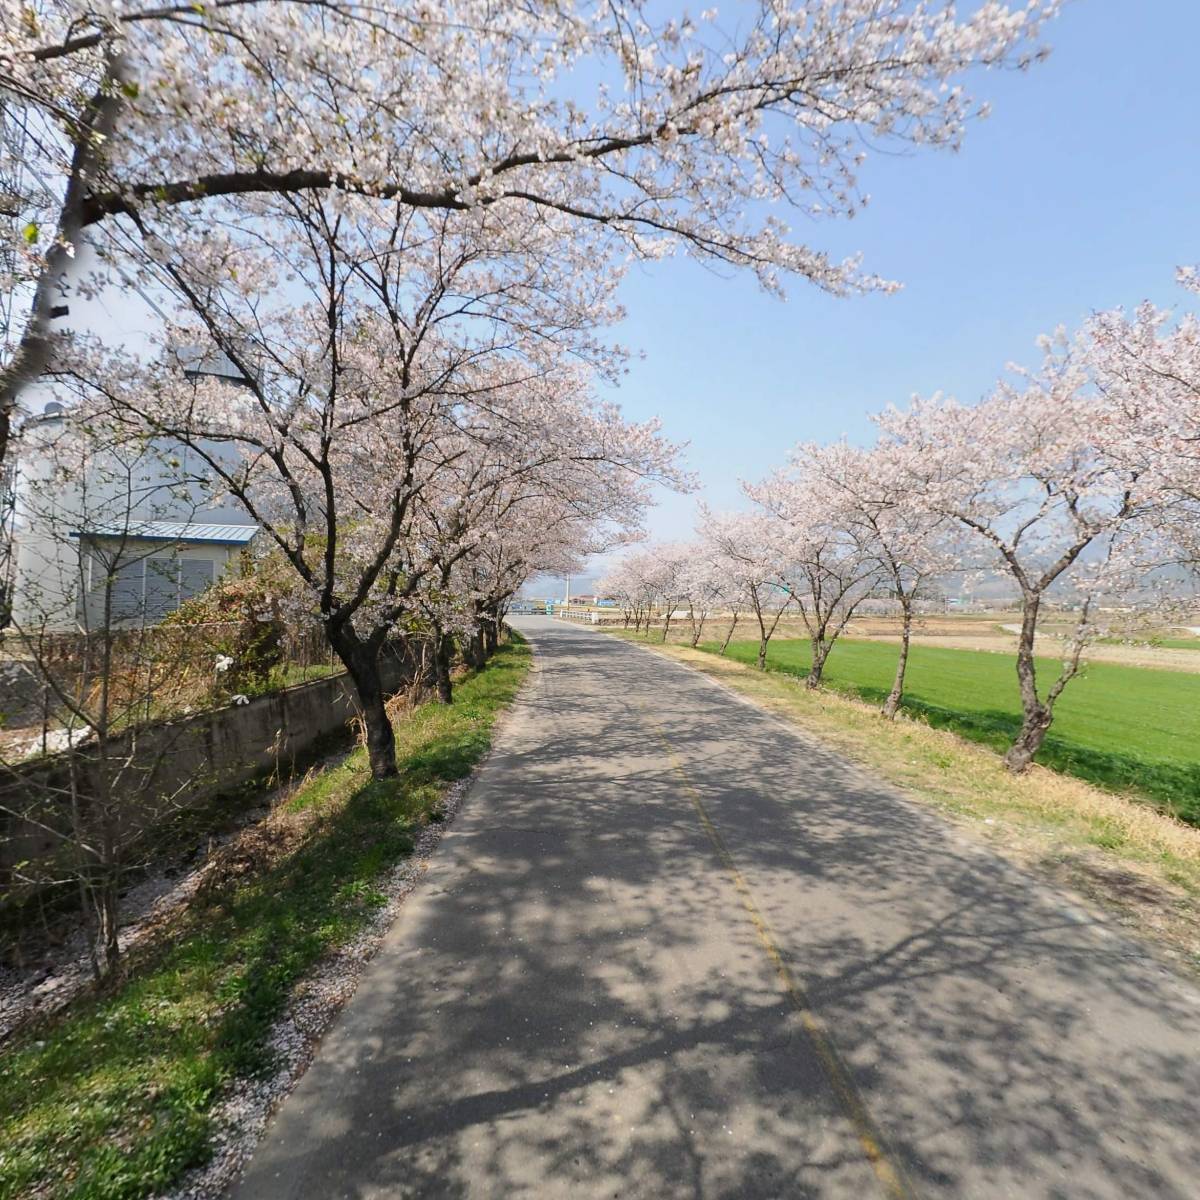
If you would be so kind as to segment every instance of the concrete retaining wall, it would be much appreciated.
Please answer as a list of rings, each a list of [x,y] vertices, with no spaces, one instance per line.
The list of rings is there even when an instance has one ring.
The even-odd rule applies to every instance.
[[[220,796],[229,794],[250,781],[275,773],[286,776],[297,763],[345,730],[358,711],[354,688],[346,673],[340,673],[236,705],[151,726],[116,740],[103,764],[87,753],[52,755],[0,773],[0,892],[29,892],[13,873],[18,864],[30,864],[19,873],[38,877],[62,850],[61,840],[45,829],[69,828],[71,795],[95,795],[102,768],[108,772],[108,793],[129,799],[121,808],[119,837],[124,840],[182,813],[201,813]],[[382,665],[385,691],[396,693],[415,673],[412,661],[398,655],[387,657]],[[37,822],[19,819],[11,813],[29,811],[36,808]]]

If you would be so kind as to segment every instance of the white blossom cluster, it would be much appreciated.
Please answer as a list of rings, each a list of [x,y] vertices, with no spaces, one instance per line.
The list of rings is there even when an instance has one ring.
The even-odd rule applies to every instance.
[[[1042,53],[1038,37],[1057,0],[987,1],[962,17],[944,0],[753,0],[723,22],[716,11],[651,17],[643,6],[603,0],[544,5],[496,5],[487,0],[241,0],[180,7],[127,0],[0,0],[0,63],[11,140],[4,150],[24,170],[3,224],[9,251],[4,289],[38,289],[30,330],[14,332],[18,379],[27,378],[47,333],[44,277],[57,273],[87,226],[133,223],[164,207],[222,206],[234,196],[355,195],[426,211],[533,210],[559,223],[564,239],[588,243],[587,226],[600,230],[610,264],[624,254],[651,259],[681,247],[700,258],[745,267],[771,290],[797,275],[833,292],[896,286],[795,238],[782,214],[785,208],[809,217],[852,216],[869,200],[859,183],[864,143],[957,147],[969,120],[985,110],[965,92],[960,78],[973,67],[1025,66]]]

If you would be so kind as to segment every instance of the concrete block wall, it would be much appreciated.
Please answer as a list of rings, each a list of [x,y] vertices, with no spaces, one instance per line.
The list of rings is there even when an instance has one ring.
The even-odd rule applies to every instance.
[[[152,828],[183,813],[197,814],[251,781],[274,774],[284,776],[322,744],[344,733],[358,711],[354,687],[345,672],[294,686],[250,701],[146,727],[116,739],[106,759],[114,794],[130,796],[129,806],[121,810],[122,836]],[[94,794],[101,765],[94,754],[76,752],[38,759],[0,771],[0,907],[31,889],[21,885],[18,875],[39,874],[38,863],[49,864],[63,852],[62,841],[44,827],[69,829],[72,794]],[[385,690],[396,693],[415,675],[414,660],[397,654],[382,663]],[[23,820],[12,813],[26,811],[34,805],[38,821]]]

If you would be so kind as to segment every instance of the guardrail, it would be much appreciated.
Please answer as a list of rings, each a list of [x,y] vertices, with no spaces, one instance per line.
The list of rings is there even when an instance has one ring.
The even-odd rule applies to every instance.
[[[596,625],[605,625],[622,624],[623,616],[618,610],[606,608],[577,606],[567,606],[555,605],[553,614],[556,618],[574,621],[585,624]]]

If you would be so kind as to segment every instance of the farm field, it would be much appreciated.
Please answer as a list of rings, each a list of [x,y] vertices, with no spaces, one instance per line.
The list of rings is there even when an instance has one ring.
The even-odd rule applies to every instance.
[[[1055,722],[1037,759],[1044,765],[1110,789],[1136,792],[1162,810],[1200,826],[1200,677],[1179,672],[1092,662],[1069,686],[1057,706]],[[910,714],[1003,752],[1019,727],[1020,709],[1013,661],[1008,655],[917,644],[911,650],[904,709]],[[825,669],[826,685],[880,703],[889,691],[896,660],[895,645],[857,638],[838,642]],[[769,646],[768,668],[803,676],[811,658],[807,641],[775,639]],[[727,653],[738,661],[754,663],[758,643],[749,640],[732,642]],[[1045,673],[1057,671],[1057,660],[1050,658],[1038,662]],[[716,653],[720,643],[704,642],[701,648]]]
[[[1170,628],[1141,630],[1136,637],[1103,639],[1090,645],[1087,652],[1089,661],[1200,674],[1200,638]],[[914,642],[967,650],[985,650],[1008,654],[1016,653],[1019,613],[997,612],[988,614],[953,614],[924,616],[918,620],[913,631]],[[853,618],[846,632],[849,636],[899,641],[899,621],[893,617],[867,616]],[[1052,618],[1040,625],[1038,637],[1039,648],[1048,658],[1062,653],[1065,638],[1073,632],[1072,623]],[[806,633],[798,621],[788,631],[792,637],[805,637]]]

